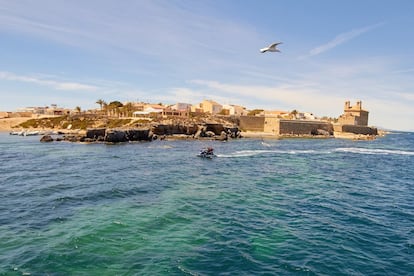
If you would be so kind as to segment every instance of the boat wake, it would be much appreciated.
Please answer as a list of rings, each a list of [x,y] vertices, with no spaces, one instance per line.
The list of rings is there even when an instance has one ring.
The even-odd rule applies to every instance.
[[[378,149],[358,148],[338,148],[334,151],[339,152],[352,153],[361,154],[380,155],[414,155],[413,151],[394,150],[386,149]]]
[[[277,154],[314,154],[318,152],[314,150],[285,150],[287,151],[281,150],[244,150],[242,151],[237,151],[233,153],[225,154],[218,154],[217,157],[226,158],[248,157],[266,154],[272,154],[270,153]]]
[[[314,155],[317,154],[347,153],[357,154],[378,155],[404,155],[413,156],[414,152],[412,151],[395,150],[385,149],[379,149],[357,148],[335,148],[337,149],[315,150],[281,150],[277,149],[273,150],[244,150],[226,154],[218,154],[217,157],[226,158],[230,158],[251,157],[255,156],[271,154],[286,155],[295,155],[299,154],[303,155],[310,154]]]

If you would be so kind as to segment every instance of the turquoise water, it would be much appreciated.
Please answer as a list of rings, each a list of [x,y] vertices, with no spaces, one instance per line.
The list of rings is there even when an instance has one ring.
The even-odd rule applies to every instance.
[[[68,143],[64,142],[40,143],[38,137],[19,137],[0,133],[0,275],[146,275],[414,275],[414,133],[397,133],[372,141],[353,141],[334,139],[257,140],[243,139],[226,142],[178,141],[164,141],[116,145]],[[219,156],[211,161],[196,157],[199,148],[212,145]]]

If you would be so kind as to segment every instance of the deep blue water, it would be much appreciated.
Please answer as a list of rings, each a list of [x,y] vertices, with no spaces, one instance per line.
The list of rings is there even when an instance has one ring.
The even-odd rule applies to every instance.
[[[20,137],[0,132],[0,275],[143,275],[414,275],[414,133],[394,133],[372,141],[356,141],[333,139],[301,139],[267,140],[243,139],[226,142],[204,141],[163,141],[117,145],[68,143],[64,142],[40,143],[38,137]],[[219,156],[211,161],[196,157],[199,148],[212,145]]]

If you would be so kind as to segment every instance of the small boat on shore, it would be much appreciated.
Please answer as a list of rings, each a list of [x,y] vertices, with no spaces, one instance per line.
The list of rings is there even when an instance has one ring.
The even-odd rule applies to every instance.
[[[34,130],[36,131],[34,131],[23,130],[19,131],[12,131],[9,133],[10,135],[27,136],[32,136],[39,135],[42,133],[39,131]]]
[[[22,131],[12,131],[8,134],[12,135],[16,135],[23,136],[24,130],[20,130]]]
[[[214,153],[214,149],[211,147],[207,147],[209,148],[202,149],[198,155],[196,156],[203,158],[207,158],[211,159],[217,156]]]

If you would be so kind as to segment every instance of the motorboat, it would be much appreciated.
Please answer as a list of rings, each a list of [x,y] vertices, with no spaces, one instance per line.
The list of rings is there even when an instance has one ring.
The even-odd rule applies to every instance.
[[[214,149],[211,147],[206,148],[202,149],[198,155],[199,157],[203,158],[207,158],[211,159],[217,156],[214,153]]]

